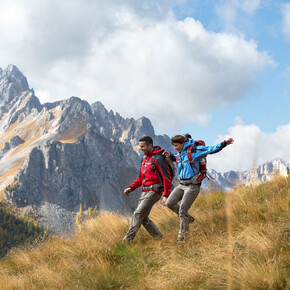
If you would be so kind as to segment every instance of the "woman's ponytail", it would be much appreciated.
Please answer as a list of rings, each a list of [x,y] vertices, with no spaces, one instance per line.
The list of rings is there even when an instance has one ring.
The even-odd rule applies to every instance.
[[[190,139],[192,139],[191,135],[187,133],[185,134],[184,135],[185,142],[186,142]]]

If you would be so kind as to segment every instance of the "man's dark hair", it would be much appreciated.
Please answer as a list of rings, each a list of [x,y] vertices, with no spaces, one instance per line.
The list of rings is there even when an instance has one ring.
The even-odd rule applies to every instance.
[[[153,145],[153,141],[151,137],[149,136],[145,136],[141,138],[140,137],[139,142],[145,142],[147,146],[151,144]]]

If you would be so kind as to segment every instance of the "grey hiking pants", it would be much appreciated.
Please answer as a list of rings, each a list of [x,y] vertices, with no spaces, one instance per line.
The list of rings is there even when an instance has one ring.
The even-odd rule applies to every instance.
[[[170,195],[166,202],[166,206],[179,215],[180,219],[180,228],[178,236],[178,240],[181,241],[184,239],[187,234],[189,230],[189,220],[191,216],[188,213],[188,211],[198,195],[200,190],[200,183],[196,184],[192,184],[186,185],[179,184],[173,191]],[[178,202],[181,201],[179,206]]]
[[[146,192],[142,192],[141,196],[140,197],[138,205],[136,209],[133,214],[129,230],[126,235],[123,239],[123,241],[129,241],[133,240],[135,236],[141,225],[145,226],[144,227],[152,237],[157,238],[162,238],[163,236],[162,234],[156,226],[149,217],[148,217],[153,206],[156,202],[160,200],[161,196],[161,195],[153,191],[148,191]]]

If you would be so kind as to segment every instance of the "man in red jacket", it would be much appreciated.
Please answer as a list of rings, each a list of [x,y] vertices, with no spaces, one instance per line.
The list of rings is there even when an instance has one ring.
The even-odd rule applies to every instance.
[[[163,235],[149,217],[148,217],[153,206],[160,199],[163,193],[163,202],[164,204],[171,191],[171,176],[170,171],[164,156],[162,154],[164,150],[157,146],[153,146],[153,141],[151,137],[146,136],[139,139],[139,144],[140,148],[144,154],[144,156],[141,161],[141,166],[139,174],[137,178],[133,184],[124,190],[124,194],[128,196],[133,191],[142,185],[142,193],[137,207],[133,214],[129,231],[123,239],[123,242],[129,242],[133,240],[138,230],[142,224],[151,236],[158,239],[163,237]]]

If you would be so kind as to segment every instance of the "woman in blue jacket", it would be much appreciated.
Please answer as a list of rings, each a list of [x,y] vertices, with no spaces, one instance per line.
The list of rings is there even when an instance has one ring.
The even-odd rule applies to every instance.
[[[164,154],[174,160],[178,159],[178,176],[180,183],[173,191],[168,198],[163,198],[163,204],[178,214],[180,218],[180,228],[178,236],[178,242],[182,242],[189,231],[189,223],[193,222],[194,218],[188,214],[188,211],[198,195],[200,191],[201,181],[197,180],[200,174],[199,169],[199,163],[200,159],[205,157],[209,154],[217,153],[218,152],[228,145],[234,143],[234,139],[230,138],[214,146],[197,146],[195,150],[191,153],[193,162],[188,159],[187,152],[187,148],[194,144],[194,140],[185,137],[181,135],[176,135],[171,140],[171,142],[178,154],[174,155],[167,151]],[[181,201],[179,206],[177,203]]]

